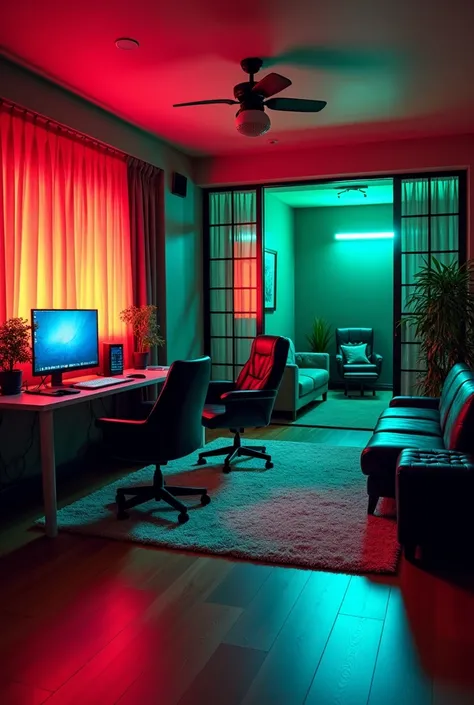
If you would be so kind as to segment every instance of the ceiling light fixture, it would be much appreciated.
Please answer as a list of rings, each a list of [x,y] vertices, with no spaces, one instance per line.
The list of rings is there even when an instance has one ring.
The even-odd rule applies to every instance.
[[[122,37],[124,38],[118,38],[115,42],[116,48],[126,51],[131,51],[136,49],[140,46],[138,41],[132,38]]]
[[[339,233],[335,234],[335,240],[349,240],[372,239],[394,239],[394,232],[375,232],[373,233]]]
[[[367,195],[366,190],[368,189],[368,185],[356,185],[352,186],[349,186],[339,191],[338,195],[337,193],[338,198],[340,198],[342,194],[348,193],[353,191],[360,192],[366,199]],[[342,187],[335,187],[336,190],[338,190]]]

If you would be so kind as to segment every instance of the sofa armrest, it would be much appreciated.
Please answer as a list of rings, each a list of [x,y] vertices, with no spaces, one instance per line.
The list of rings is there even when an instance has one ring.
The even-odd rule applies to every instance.
[[[399,541],[404,545],[412,548],[417,545],[439,545],[447,540],[458,544],[463,539],[472,534],[472,499],[474,491],[474,456],[465,452],[444,450],[429,451],[405,450],[400,456],[397,466],[396,479],[397,519]]]
[[[325,370],[329,372],[329,353],[300,352],[295,354],[296,365],[300,368],[309,368]]]
[[[377,353],[372,353],[371,358],[371,362],[376,365],[377,369],[377,373],[380,375],[382,369],[383,357],[383,356]]]
[[[336,353],[336,363],[338,372],[341,377],[344,377],[344,363],[342,354],[338,353],[337,355]]]
[[[298,365],[290,363],[292,364],[286,364],[280,385],[275,405],[275,410],[295,413],[296,411],[298,396]]]
[[[440,400],[438,397],[409,396],[398,396],[391,399],[389,406],[392,407],[433,409],[438,409]]]

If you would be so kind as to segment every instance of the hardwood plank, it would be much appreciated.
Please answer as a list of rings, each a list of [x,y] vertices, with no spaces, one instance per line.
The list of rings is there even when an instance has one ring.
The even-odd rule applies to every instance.
[[[225,698],[225,705],[239,705],[265,659],[266,655],[263,651],[224,644],[221,644],[198,675],[190,685],[179,701],[179,705],[208,705],[212,703],[221,703]]]
[[[318,572],[312,574],[278,636],[265,661],[241,705],[261,705],[267,702],[273,705],[302,705],[327,642],[349,583],[350,576]]]
[[[408,621],[401,593],[398,588],[392,587],[372,684],[369,701],[369,705],[431,705],[431,678],[423,671]]]
[[[347,615],[359,617],[366,617],[384,620],[386,612],[390,593],[390,586],[384,583],[378,582],[370,578],[362,576],[353,576],[341,607],[340,612]]]
[[[203,615],[199,603],[211,592],[232,566],[226,561],[203,558],[195,562],[166,589],[154,595],[154,600],[142,614],[134,620],[92,658],[83,662],[82,666],[51,698],[50,705],[75,705],[79,702],[85,702],[89,705],[112,705],[141,675],[147,668],[155,669],[168,652],[168,644],[178,637],[184,638],[195,629],[202,631],[205,618],[211,620],[214,614],[224,614],[211,609]],[[241,609],[229,608],[232,619],[224,631],[228,630],[241,613]]]
[[[336,621],[304,705],[365,705],[369,694],[371,681],[383,624],[381,620],[339,615]]]
[[[433,705],[474,705],[474,690],[471,688],[439,681],[435,679],[433,686]]]
[[[232,606],[245,608],[249,605],[263,585],[268,579],[274,569],[271,566],[259,565],[248,563],[237,563],[226,577],[207,598],[207,601]]]
[[[268,651],[271,647],[274,641],[300,594],[311,575],[310,571],[282,568],[274,568],[270,576],[225,639],[224,643]]]
[[[117,702],[118,705],[154,705],[158,702],[162,705],[176,705],[217,649],[224,636],[240,616],[242,609],[208,603],[203,603],[196,606],[191,615],[185,629],[180,629],[175,632],[170,632],[170,638],[162,652],[160,658],[156,658],[156,652],[145,669]],[[95,699],[87,705],[104,705],[104,699]]]
[[[3,705],[40,705],[46,701],[51,694],[50,691],[44,690],[13,681],[4,682],[0,680],[0,702]]]
[[[99,584],[94,588],[83,593],[81,599],[39,623],[36,629],[25,638],[17,642],[14,649],[2,656],[2,666],[13,680],[48,690],[55,691],[69,679],[87,662],[106,646],[129,624],[134,622],[146,609],[155,598],[151,593],[131,589],[118,583],[109,582],[105,584]]]

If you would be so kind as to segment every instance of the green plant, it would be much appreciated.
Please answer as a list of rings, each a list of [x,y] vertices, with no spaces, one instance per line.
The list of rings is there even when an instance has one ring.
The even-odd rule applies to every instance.
[[[135,339],[136,352],[146,352],[150,347],[157,346],[163,346],[165,342],[160,333],[160,329],[157,319],[157,307],[153,305],[137,306],[132,305],[120,312],[120,317],[121,321],[132,327],[132,331]]]
[[[332,335],[330,326],[324,319],[316,317],[313,322],[310,334],[306,336],[312,352],[326,352]]]
[[[439,396],[446,376],[452,366],[457,362],[464,362],[471,366],[474,362],[474,259],[460,266],[455,260],[446,265],[432,256],[429,261],[425,260],[424,264],[416,274],[414,290],[407,300],[407,309],[410,313],[404,321],[404,325],[413,326],[415,339],[420,341],[420,361],[426,369],[418,374],[417,388],[425,396]]]
[[[0,326],[0,368],[4,371],[14,371],[15,365],[30,362],[32,358],[30,340],[30,333],[32,329],[27,320],[18,317],[9,319]]]

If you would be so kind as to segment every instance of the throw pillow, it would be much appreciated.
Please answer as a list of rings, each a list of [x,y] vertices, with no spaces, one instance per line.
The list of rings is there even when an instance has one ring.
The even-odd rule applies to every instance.
[[[367,344],[353,344],[351,345],[341,345],[341,348],[344,362],[347,364],[371,364],[366,354],[367,348]]]

